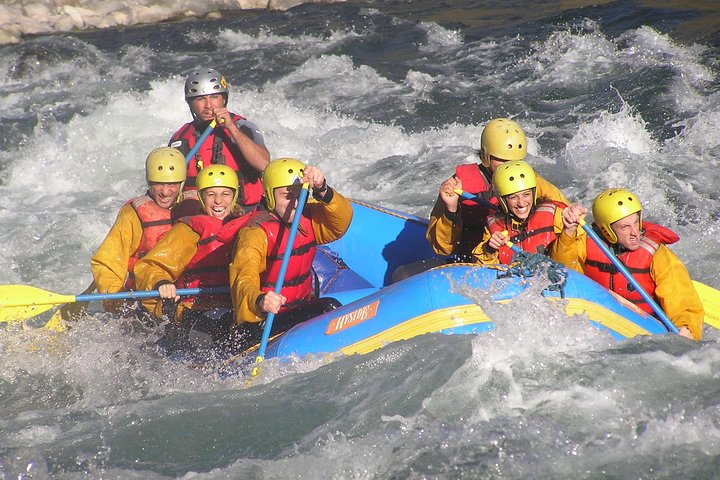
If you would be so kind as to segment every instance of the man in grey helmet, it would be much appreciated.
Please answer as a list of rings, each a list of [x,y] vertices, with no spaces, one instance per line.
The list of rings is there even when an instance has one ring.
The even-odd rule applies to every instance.
[[[170,139],[169,146],[179,149],[185,156],[189,153],[212,120],[216,120],[216,125],[212,133],[188,162],[187,171],[187,179],[183,196],[183,207],[179,209],[182,215],[200,213],[195,181],[200,170],[212,164],[222,164],[230,167],[237,172],[240,185],[238,200],[238,206],[247,212],[253,209],[260,201],[262,194],[261,175],[269,161],[270,157],[262,135],[256,125],[239,115],[231,112],[227,109],[228,95],[228,85],[223,75],[211,68],[199,68],[189,73],[183,91],[194,120],[182,126]]]

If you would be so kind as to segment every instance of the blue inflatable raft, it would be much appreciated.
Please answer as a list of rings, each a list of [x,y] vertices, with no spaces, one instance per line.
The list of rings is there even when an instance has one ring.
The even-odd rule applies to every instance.
[[[490,301],[507,303],[530,286],[528,279],[510,274],[507,268],[493,268],[467,264],[444,264],[392,284],[392,274],[400,266],[423,260],[438,259],[425,239],[427,220],[418,217],[360,202],[353,201],[354,217],[348,232],[339,240],[318,249],[314,270],[320,296],[331,296],[344,304],[337,309],[304,322],[270,341],[266,351],[266,358],[309,354],[341,352],[345,354],[366,353],[389,343],[433,332],[448,334],[478,334],[495,327],[481,307],[456,291],[468,289],[485,292]],[[599,327],[607,330],[618,340],[638,335],[668,333],[662,323],[650,316],[633,310],[621,304],[606,290],[583,275],[568,270],[565,284],[561,290],[543,289],[542,296],[560,301],[567,315],[582,315]]]

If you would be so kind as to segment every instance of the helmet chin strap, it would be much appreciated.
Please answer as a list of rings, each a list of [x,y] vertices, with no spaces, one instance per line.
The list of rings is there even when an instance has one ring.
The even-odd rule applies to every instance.
[[[202,123],[201,122],[195,112],[191,105],[192,99],[186,99],[186,102],[191,113],[193,119],[193,123],[198,124]]]
[[[485,150],[481,148],[478,152],[479,157],[482,165],[487,168],[489,169],[490,163],[490,159],[488,154]]]

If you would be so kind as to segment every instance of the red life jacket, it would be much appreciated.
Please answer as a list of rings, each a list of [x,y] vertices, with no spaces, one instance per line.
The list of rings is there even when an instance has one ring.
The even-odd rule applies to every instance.
[[[616,256],[625,266],[650,297],[654,298],[655,284],[650,275],[650,266],[654,255],[660,244],[670,245],[678,241],[679,237],[676,233],[665,227],[649,222],[643,221],[644,232],[641,237],[639,248],[634,251],[626,251]],[[593,241],[589,238],[587,242],[587,258],[585,264],[585,274],[592,279],[636,305],[648,313],[653,314],[653,309],[634,288]]]
[[[201,169],[213,164],[221,164],[229,166],[237,172],[241,191],[238,194],[238,202],[242,205],[254,205],[258,204],[262,196],[261,173],[256,171],[245,159],[241,151],[225,128],[216,128],[210,138],[204,142],[193,159],[188,162],[187,177],[184,189],[189,190],[196,189],[196,177]],[[199,130],[196,122],[189,122],[182,127],[171,137],[169,144],[187,155],[204,131]],[[242,115],[232,114],[233,122],[246,119]]]
[[[460,209],[463,227],[458,253],[462,256],[467,255],[483,240],[484,229],[487,225],[487,218],[498,211],[481,204],[473,200],[461,199],[460,204],[462,205]],[[462,189],[485,200],[497,206],[499,201],[495,197],[491,182],[478,164],[456,165],[455,175],[462,183]]]
[[[141,223],[142,230],[142,234],[138,248],[128,259],[128,275],[124,284],[123,290],[135,290],[136,287],[133,269],[138,260],[147,254],[164,236],[169,231],[172,226],[171,215],[171,209],[162,208],[147,194],[135,198],[128,201],[126,205],[131,205],[136,213]]]
[[[224,242],[220,238],[230,238],[251,219],[253,215],[246,215],[239,217],[229,217],[224,220],[220,220],[209,215],[204,214],[187,217],[183,217],[179,221],[186,224],[200,235],[195,254],[186,266],[182,274],[176,283],[177,288],[197,288],[221,286],[229,286],[229,256],[232,242]],[[222,306],[231,306],[230,295],[204,295],[203,300],[203,305]],[[197,297],[185,297],[183,301],[193,304],[197,301]]]
[[[311,219],[303,212],[295,239],[282,288],[280,293],[285,296],[287,300],[279,312],[290,310],[310,300],[312,296],[312,280],[311,269],[316,250],[316,242]],[[275,216],[266,212],[255,216],[253,223],[263,229],[267,236],[268,244],[266,270],[260,274],[260,287],[263,292],[274,291],[278,279],[290,231],[289,225],[283,223]]]
[[[525,221],[521,224],[506,221],[507,215],[490,217],[488,227],[491,233],[500,232],[507,230],[511,241],[527,252],[545,254],[547,248],[557,237],[554,228],[554,219],[557,208],[565,208],[564,203],[547,200],[540,203]],[[498,250],[500,263],[510,265],[513,253],[509,247],[504,245]],[[514,229],[516,225],[520,225],[520,229]]]

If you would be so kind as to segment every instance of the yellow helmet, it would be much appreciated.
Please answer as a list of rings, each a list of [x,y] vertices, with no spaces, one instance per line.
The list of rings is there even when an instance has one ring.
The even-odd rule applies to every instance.
[[[297,159],[289,158],[280,158],[271,161],[264,170],[262,178],[263,191],[265,196],[267,206],[269,210],[274,210],[275,206],[275,200],[273,192],[276,188],[288,186],[295,184],[303,175],[305,165]]]
[[[186,181],[186,163],[184,155],[178,149],[170,147],[160,147],[151,151],[146,160],[146,179],[148,183],[152,182],[163,183],[180,183]]]
[[[213,187],[226,187],[234,190],[234,197],[232,202],[231,209],[235,206],[239,192],[239,182],[236,172],[230,167],[226,165],[214,164],[202,169],[197,175],[196,184],[199,194],[205,189]],[[200,201],[204,209],[205,206],[201,195],[198,195]]]
[[[611,227],[611,224],[626,217],[635,213],[640,213],[640,227],[642,230],[642,207],[637,197],[629,190],[617,188],[604,190],[596,197],[593,203],[592,208],[594,220],[594,224],[599,227],[603,235],[609,242],[614,244],[618,241],[617,236]]]
[[[508,208],[504,197],[522,191],[534,188],[533,205],[537,199],[537,178],[534,169],[527,163],[521,160],[505,162],[497,168],[493,175],[492,181],[494,188],[503,210],[507,213]]]
[[[521,160],[525,158],[527,151],[527,139],[520,125],[514,121],[507,118],[498,118],[490,121],[485,127],[481,135],[481,160],[484,166],[489,166],[489,159],[491,156],[504,161]]]

